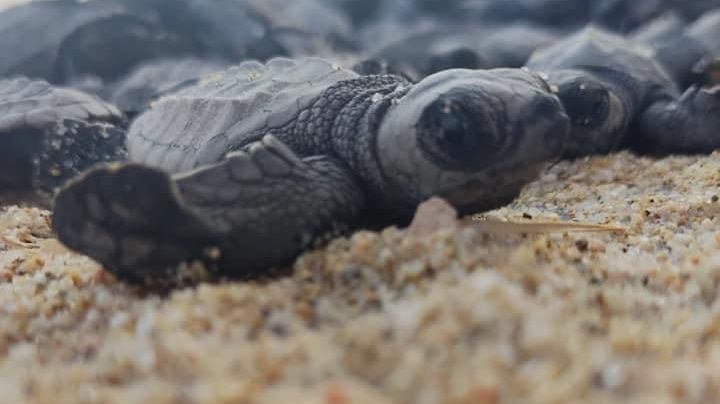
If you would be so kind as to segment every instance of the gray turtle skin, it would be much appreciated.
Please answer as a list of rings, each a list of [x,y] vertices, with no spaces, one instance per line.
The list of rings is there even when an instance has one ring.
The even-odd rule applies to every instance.
[[[48,194],[67,180],[98,162],[114,161],[125,158],[126,154],[124,146],[125,132],[121,127],[125,119],[115,107],[102,101],[98,98],[75,90],[55,87],[43,81],[35,81],[24,78],[0,80],[0,191],[37,191]]]
[[[657,62],[652,50],[598,28],[590,27],[558,43],[535,53],[525,66],[546,76],[561,100],[572,123],[572,131],[565,149],[565,157],[573,157],[605,153],[629,146],[644,152],[673,153],[707,153],[720,146],[717,130],[720,125],[720,99],[718,82],[693,85],[682,96],[677,85],[661,64]]]
[[[98,260],[113,272],[128,280],[161,279],[171,276],[180,261],[202,259],[227,276],[259,275],[271,267],[286,264],[318,238],[351,227],[367,225],[372,217],[384,222],[407,219],[418,203],[433,195],[443,196],[465,213],[497,206],[514,198],[525,183],[535,177],[547,159],[558,157],[569,129],[568,119],[555,95],[538,75],[520,69],[450,70],[435,74],[414,85],[397,76],[361,76],[320,59],[275,59],[264,65],[252,61],[205,78],[198,84],[162,98],[132,124],[127,140],[130,163],[117,168],[97,168],[71,182],[55,199],[53,226],[63,243]]]

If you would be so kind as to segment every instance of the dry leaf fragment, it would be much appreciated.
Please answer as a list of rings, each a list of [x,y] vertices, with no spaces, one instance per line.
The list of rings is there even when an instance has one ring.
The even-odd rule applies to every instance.
[[[505,221],[497,219],[476,216],[472,219],[480,228],[483,231],[490,233],[507,233],[511,234],[524,233],[546,233],[569,232],[575,233],[584,232],[588,233],[597,232],[622,233],[626,232],[625,228],[608,225],[564,221]]]

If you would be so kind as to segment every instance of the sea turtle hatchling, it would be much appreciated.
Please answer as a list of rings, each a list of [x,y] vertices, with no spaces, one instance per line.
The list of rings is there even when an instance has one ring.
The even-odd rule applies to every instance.
[[[473,70],[448,70],[428,77],[414,85],[396,76],[362,76],[318,58],[293,60],[280,58],[267,63],[247,62],[202,80],[196,85],[159,99],[129,127],[127,143],[130,163],[117,167],[97,168],[71,182],[55,198],[53,226],[63,244],[97,259],[113,272],[129,280],[162,279],[172,275],[179,262],[196,259],[210,261],[222,274],[234,276],[253,275],[290,261],[317,237],[376,218],[383,222],[408,218],[419,202],[435,194],[444,197],[464,212],[474,212],[507,203],[537,174],[546,160],[560,155],[570,123],[559,101],[539,75],[521,69]]]
[[[97,163],[124,159],[126,155],[124,144],[125,136],[125,119],[115,107],[94,96],[71,89],[55,87],[44,81],[24,78],[0,79],[0,189],[3,193],[14,192],[20,195],[31,193],[40,197],[40,202],[50,198],[55,188],[84,170]]]
[[[565,110],[571,119],[572,128],[564,153],[566,157],[573,157],[606,153],[625,147],[631,147],[639,151],[655,153],[695,153],[709,152],[720,146],[720,82],[715,74],[717,63],[712,63],[713,51],[709,48],[704,54],[671,51],[679,58],[685,58],[697,62],[698,56],[705,56],[704,72],[694,85],[681,94],[677,84],[650,49],[607,31],[591,26],[551,46],[538,51],[529,60],[526,67],[543,75],[561,100]],[[678,60],[676,66],[684,65],[689,69],[694,63]]]

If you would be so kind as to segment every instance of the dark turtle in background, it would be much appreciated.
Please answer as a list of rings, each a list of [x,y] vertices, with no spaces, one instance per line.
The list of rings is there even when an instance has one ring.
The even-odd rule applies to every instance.
[[[361,26],[377,18],[381,11],[384,0],[326,0],[327,3],[335,7],[346,15],[354,26],[357,27]]]
[[[328,55],[339,52],[349,52],[357,49],[353,38],[353,27],[349,17],[336,7],[323,0],[295,0],[291,2],[284,0],[250,0],[249,3],[271,20],[271,35],[288,49],[288,53],[294,57],[306,55]]]
[[[543,27],[519,23],[506,26],[487,28],[479,28],[467,27],[463,29],[451,28],[434,29],[414,35],[390,44],[372,54],[370,59],[381,60],[412,77],[421,78],[437,72],[453,68],[486,69],[502,67],[522,67],[535,50],[551,45],[560,38],[556,32]]]
[[[238,62],[248,59],[264,59],[278,55],[289,55],[289,50],[271,36],[271,23],[267,18],[245,2],[233,0],[216,0],[212,2],[193,0],[149,0],[142,2],[134,0],[121,0],[125,7],[123,13],[95,19],[77,28],[66,36],[61,43],[55,63],[56,77],[62,83],[90,90],[93,83],[99,83],[97,92],[107,97],[112,92],[109,88],[140,65],[160,59],[187,57]]]
[[[485,67],[483,59],[489,60],[487,67],[508,66],[522,64],[537,46],[547,46],[547,39],[570,32],[584,25],[589,19],[589,13],[578,10],[587,8],[587,0],[509,0],[505,1],[485,0],[472,1],[456,0],[441,2],[433,0],[399,0],[382,2],[376,18],[355,30],[355,37],[367,56],[377,58],[379,53],[399,53],[393,58],[398,59],[407,54],[411,59],[403,61],[428,75],[428,59],[435,59],[433,72],[445,67]]]
[[[274,59],[266,65],[251,61],[204,79],[200,83],[160,99],[131,125],[128,138],[129,163],[119,168],[98,168],[75,180],[56,197],[53,225],[63,243],[98,260],[114,273],[130,280],[168,278],[182,260],[203,259],[226,275],[249,276],[290,261],[317,237],[376,218],[381,223],[409,218],[418,203],[433,195],[442,195],[466,213],[497,206],[514,198],[524,184],[536,176],[545,160],[559,156],[569,124],[557,98],[537,75],[518,69],[484,70],[450,70],[433,75],[414,85],[396,76],[361,76],[320,59]]]
[[[694,20],[700,17],[704,14],[715,9],[720,8],[720,0],[669,0],[673,10],[679,13],[689,20]]]
[[[501,1],[489,0],[478,0],[474,1],[456,1],[463,5],[455,15],[462,15],[475,21],[500,23],[517,22],[540,24],[564,30],[572,30],[585,24],[591,19],[593,6],[597,0],[505,0]],[[437,2],[441,8],[443,2]]]
[[[633,0],[596,0],[592,5],[590,21],[606,29],[621,33],[628,33],[638,29],[668,13],[672,13],[681,19],[687,21],[692,21],[715,9],[720,8],[720,0],[645,0],[641,1]]]
[[[88,79],[97,79],[104,84],[118,80],[139,65],[150,60],[187,55],[200,55],[204,50],[191,43],[188,38],[167,30],[156,24],[131,15],[116,15],[97,19],[78,28],[64,39],[59,49],[55,66],[57,79],[65,84],[80,83]]]
[[[669,11],[642,25],[628,34],[632,40],[652,46],[655,46],[672,39],[677,36],[681,35],[688,23],[684,17],[675,11]]]
[[[670,9],[668,0],[644,0],[640,1],[632,0],[596,0],[593,5],[591,11],[591,21],[600,26],[606,29],[618,32],[625,33],[633,30],[656,18],[666,12]]]
[[[539,51],[528,62],[527,67],[548,76],[547,80],[558,95],[572,122],[572,129],[564,155],[571,157],[606,153],[627,146],[646,152],[679,153],[709,152],[720,146],[720,137],[717,131],[720,126],[720,85],[708,81],[691,86],[682,96],[677,85],[659,62],[653,56],[652,51],[629,40],[594,27],[590,27],[552,46]]]
[[[95,1],[85,4],[72,1],[51,1],[47,0],[28,3],[9,8],[0,12],[0,50],[2,54],[0,61],[0,76],[13,76],[18,75],[55,81],[55,60],[62,41],[76,29],[91,21],[111,15],[119,10],[119,6],[107,2]]]
[[[236,63],[246,60],[264,60],[281,55],[301,55],[352,49],[350,42],[343,39],[349,32],[349,26],[342,30],[342,23],[338,23],[337,35],[315,35],[313,31],[279,26],[280,16],[275,12],[277,22],[273,21],[256,6],[244,1],[232,0],[104,0],[81,1],[63,0],[59,1],[39,1],[13,7],[0,12],[0,49],[4,50],[4,56],[0,62],[0,76],[23,76],[44,79],[53,83],[74,87],[108,97],[117,81],[141,64],[159,59],[185,57],[220,60]]]
[[[343,28],[342,14],[337,16],[342,20],[337,25],[317,28],[316,32],[286,25],[279,12],[271,13],[259,5],[267,2],[254,3],[235,0],[215,0],[211,2],[203,0],[93,0],[90,4],[99,1],[114,1],[122,4],[121,12],[108,16],[100,16],[77,27],[63,38],[54,61],[55,81],[70,86],[98,94],[107,99],[112,97],[113,90],[125,76],[141,65],[168,58],[192,58],[229,63],[238,63],[245,60],[263,60],[280,55],[297,55],[331,53],[344,46],[351,47],[343,42],[343,35],[348,33],[349,23]],[[331,36],[332,29],[337,27],[337,36]],[[315,20],[333,20],[327,17]]]
[[[635,41],[649,46],[654,52],[654,56],[683,89],[689,87],[696,78],[698,65],[706,59],[711,59],[715,56],[720,56],[720,42],[716,39],[720,37],[720,9],[706,13],[703,17],[690,24],[677,12],[667,13],[645,25],[631,34],[630,38]]]
[[[268,18],[243,1],[233,0],[128,0],[139,4],[135,7],[146,9],[164,29],[182,36],[207,55],[224,58],[230,61],[239,61],[250,58],[262,59],[286,52],[276,46],[269,37],[271,24]]]
[[[319,53],[323,48],[332,49],[334,45],[343,46],[343,35],[349,32],[349,26],[342,28],[345,23],[341,15],[334,16],[341,21],[326,15],[318,15],[314,16],[319,23],[310,26],[312,19],[306,14],[288,15],[289,11],[272,9],[273,2],[226,0],[128,0],[142,4],[142,7],[152,10],[152,14],[157,16],[158,23],[171,32],[180,34],[197,47],[203,50],[206,55],[234,62],[249,60],[258,60],[263,61],[276,56],[298,56],[310,53]],[[293,4],[286,3],[285,8],[293,8]],[[302,0],[310,4],[313,0]],[[323,9],[319,3],[318,8]]]
[[[125,137],[124,120],[121,113],[113,106],[102,101],[96,97],[75,90],[55,87],[43,81],[35,81],[23,78],[0,80],[0,188],[4,191],[39,191],[45,196],[51,195],[55,188],[80,172],[99,162],[122,160],[126,155],[124,144]]]

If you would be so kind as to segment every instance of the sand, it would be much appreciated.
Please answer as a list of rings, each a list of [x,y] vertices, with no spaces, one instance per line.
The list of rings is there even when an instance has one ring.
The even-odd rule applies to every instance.
[[[623,227],[624,232],[581,233],[547,232],[543,226],[528,235],[485,226],[473,219],[425,221],[410,233],[392,227],[378,233],[359,232],[299,258],[290,275],[257,282],[206,283],[162,295],[123,285],[87,258],[70,253],[51,237],[47,211],[9,206],[0,213],[0,396],[3,402],[64,403],[328,403],[553,403],[674,402],[705,403],[720,400],[720,189],[720,156],[649,159],[623,153],[553,166],[514,203],[486,216],[529,222],[567,220]]]

